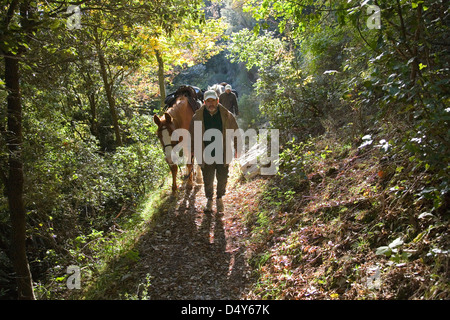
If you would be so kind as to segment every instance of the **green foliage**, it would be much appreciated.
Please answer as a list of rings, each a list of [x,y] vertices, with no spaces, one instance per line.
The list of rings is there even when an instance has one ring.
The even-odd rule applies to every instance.
[[[346,0],[319,3],[313,0],[251,0],[244,3],[246,13],[235,16],[229,6],[220,5],[230,19],[237,21],[227,44],[228,56],[240,71],[231,72],[217,58],[214,73],[209,75],[200,65],[195,79],[203,88],[215,82],[235,80],[239,85],[242,128],[253,127],[266,119],[270,126],[280,129],[283,148],[280,154],[280,172],[260,199],[265,209],[246,217],[258,244],[267,243],[277,231],[285,232],[298,221],[287,217],[287,212],[298,210],[298,197],[323,184],[322,203],[309,203],[309,212],[337,229],[350,219],[367,232],[367,237],[361,235],[349,246],[359,254],[370,250],[395,262],[409,262],[417,256],[435,263],[435,279],[442,280],[441,265],[445,265],[445,240],[450,188],[450,108],[447,6],[445,2],[430,0],[374,1],[380,7],[381,29],[370,29],[366,27],[368,1]],[[186,66],[205,61],[223,48],[213,44],[225,32],[222,20],[206,20],[201,1],[127,1],[82,2],[82,29],[67,30],[65,9],[69,1],[55,2],[11,1],[2,3],[0,45],[3,56],[15,55],[20,63],[21,95],[23,110],[24,201],[27,213],[27,233],[31,268],[43,297],[51,299],[53,293],[47,286],[64,290],[64,265],[79,263],[95,276],[103,255],[110,258],[121,254],[122,262],[136,262],[140,256],[133,247],[116,246],[119,236],[114,229],[139,224],[144,218],[136,208],[143,198],[161,187],[168,170],[163,158],[148,105],[157,94],[154,50],[165,51],[166,74],[170,80]],[[8,169],[8,138],[5,81],[0,80],[0,171],[2,178],[0,205],[0,295],[11,295],[10,287],[3,289],[4,278],[11,282],[12,267],[6,254],[11,230],[5,180]],[[350,204],[336,206],[329,202],[343,183],[348,198],[367,197],[369,206],[356,212]],[[282,244],[283,252],[295,255],[297,260],[314,253],[316,248],[300,247],[298,233],[287,235],[298,242]],[[268,288],[264,297],[278,297],[288,283],[269,277],[260,279],[261,289]],[[253,265],[260,270],[271,264],[271,254],[261,253],[254,258]],[[316,277],[318,286],[336,285],[331,264],[328,273]],[[344,181],[331,178],[338,169],[325,166],[349,158],[342,166]],[[304,236],[315,241],[319,224],[313,232],[304,227]],[[370,169],[379,166],[364,179],[352,176]],[[325,137],[337,137],[340,147],[325,142]],[[372,162],[352,164],[369,155]],[[391,243],[386,231],[397,233]],[[406,250],[415,246],[420,248],[412,255]],[[249,84],[254,75],[256,79],[253,92]],[[148,275],[142,296],[151,283]],[[289,272],[284,270],[283,279],[290,278]],[[350,270],[359,270],[359,265],[351,265]],[[354,282],[356,274],[345,279]],[[301,216],[307,223],[312,217]],[[0,74],[6,74],[2,63]]]
[[[50,298],[64,288],[64,267],[77,262],[95,273],[103,258],[116,255],[121,248],[115,243],[117,230],[128,227],[132,229],[144,219],[136,209],[148,194],[160,189],[168,172],[150,111],[146,106],[155,94],[156,75],[144,62],[149,60],[149,47],[156,49],[156,43],[147,41],[149,37],[170,36],[183,27],[189,25],[190,34],[179,34],[185,43],[191,35],[198,37],[190,46],[192,59],[198,61],[216,52],[207,48],[216,39],[210,40],[223,32],[219,21],[206,21],[200,1],[164,1],[150,2],[130,0],[117,2],[105,1],[101,3],[90,1],[81,2],[81,28],[69,30],[66,26],[68,1],[39,3],[27,1],[15,1],[2,4],[1,19],[0,50],[3,55],[16,55],[20,65],[19,71],[23,125],[22,161],[25,180],[23,198],[27,216],[27,231],[21,236],[28,238],[28,258],[33,276],[43,297]],[[0,101],[2,107],[0,111],[0,166],[2,195],[0,199],[0,270],[8,270],[7,280],[0,274],[1,286],[6,280],[8,287],[0,293],[13,298],[15,281],[11,264],[4,252],[8,252],[11,227],[5,181],[8,170],[7,126],[8,114],[6,109],[5,68],[3,62],[0,66]],[[139,258],[132,250],[125,258],[132,262]],[[203,25],[214,35],[199,31]],[[182,50],[172,50],[173,53],[190,54]],[[147,85],[145,95],[141,96],[143,85]]]
[[[282,128],[297,125],[300,116],[295,113],[293,97],[298,91],[296,80],[302,76],[298,71],[294,70],[293,57],[288,55],[286,48],[287,44],[274,36],[272,32],[266,32],[261,37],[248,30],[245,29],[237,33],[233,34],[229,48],[231,60],[245,63],[248,69],[257,68],[259,78],[255,85],[257,95],[261,102],[260,109],[263,115],[273,122],[275,126]]]
[[[388,246],[382,246],[378,248],[377,247],[376,254],[379,255],[384,255],[388,257],[393,261],[398,263],[403,260],[407,261],[409,256],[411,255],[406,252],[400,252],[401,247],[403,244],[403,240],[402,242],[401,238],[396,238],[395,240],[391,242]]]
[[[261,100],[261,110],[274,127],[282,129],[302,142],[310,135],[315,135],[325,132],[347,131],[350,144],[354,142],[376,124],[376,130],[384,130],[393,137],[389,142],[397,153],[409,152],[411,161],[434,174],[432,185],[437,189],[427,195],[435,197],[435,208],[440,207],[441,196],[448,193],[450,151],[449,111],[447,107],[450,97],[448,76],[443,71],[448,61],[443,38],[448,29],[441,17],[442,3],[435,1],[386,1],[380,4],[382,29],[370,29],[366,26],[368,2],[347,1],[319,4],[313,1],[276,1],[254,0],[246,3],[246,7],[260,23],[263,29],[271,28],[278,31],[243,30],[232,35],[229,48],[231,58],[246,64],[247,68],[257,68],[259,78],[255,86],[258,96]],[[290,137],[284,137],[284,141],[289,141]]]
[[[238,100],[239,107],[239,111],[240,115],[238,119],[240,128],[244,129],[247,128],[256,128],[263,120],[259,108],[259,102],[255,94],[244,94],[239,96],[239,102]]]
[[[75,264],[97,270],[102,260],[112,257],[120,253],[121,248],[115,241],[110,228],[118,224],[123,228],[132,220],[134,225],[142,219],[139,215],[135,216],[136,204],[140,203],[146,195],[162,184],[168,172],[160,146],[155,134],[155,126],[150,116],[135,113],[128,121],[129,138],[132,142],[109,153],[100,152],[99,141],[91,134],[90,127],[81,121],[72,121],[70,115],[65,115],[56,107],[50,115],[45,108],[34,108],[29,105],[24,122],[26,130],[24,151],[26,183],[25,190],[29,222],[29,231],[35,239],[39,239],[44,251],[30,255],[32,270],[38,267],[50,274],[64,274],[64,265]],[[47,282],[45,274],[37,278],[47,283],[47,288],[53,282]],[[45,286],[41,283],[42,292],[40,297],[45,298]],[[2,208],[6,207],[6,199],[2,198]],[[60,282],[61,290],[65,289],[65,282]],[[116,218],[120,213],[128,219]]]
[[[448,217],[450,173],[449,79],[447,69],[449,59],[444,36],[449,30],[443,13],[449,10],[441,1],[345,1],[319,2],[310,0],[290,1],[246,1],[246,8],[260,24],[253,29],[236,32],[231,36],[230,57],[258,70],[258,79],[255,88],[261,103],[261,110],[267,117],[271,125],[284,131],[283,144],[276,183],[261,197],[264,209],[249,222],[261,221],[252,235],[257,243],[275,243],[269,250],[255,255],[255,267],[258,271],[258,285],[254,287],[259,297],[289,297],[300,291],[285,286],[286,275],[280,271],[290,267],[294,275],[296,257],[289,256],[282,248],[298,246],[302,248],[300,267],[302,278],[310,271],[315,284],[307,290],[306,298],[316,290],[335,290],[329,298],[348,297],[350,287],[357,288],[368,262],[348,263],[343,255],[338,262],[322,258],[328,249],[326,242],[336,234],[338,242],[357,256],[376,253],[376,261],[385,261],[388,266],[382,275],[383,291],[387,290],[388,283],[396,288],[401,284],[411,288],[399,290],[391,296],[429,298],[444,293],[447,287],[442,261],[448,261],[443,245],[443,237],[448,236]],[[437,282],[428,289],[394,278],[402,272],[399,268],[419,266]],[[370,17],[366,9],[373,3],[380,7],[381,29],[368,29],[366,22]],[[356,233],[341,230],[354,222],[359,226]],[[267,251],[271,253],[271,260],[261,260]],[[320,261],[320,268],[312,268],[315,260]],[[280,242],[267,231],[273,230]]]

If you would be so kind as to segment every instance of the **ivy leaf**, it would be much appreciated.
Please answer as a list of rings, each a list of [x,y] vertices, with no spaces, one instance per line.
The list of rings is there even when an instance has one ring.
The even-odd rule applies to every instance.
[[[392,249],[393,249],[403,244],[404,243],[401,239],[400,237],[398,238],[397,238],[392,242],[389,244],[389,248]]]
[[[392,252],[391,248],[387,246],[382,246],[378,248],[377,247],[376,254],[377,255],[383,255],[390,256]]]

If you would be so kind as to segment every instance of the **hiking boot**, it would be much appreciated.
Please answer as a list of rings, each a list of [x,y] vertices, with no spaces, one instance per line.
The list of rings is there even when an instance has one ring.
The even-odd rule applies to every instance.
[[[212,212],[213,202],[213,200],[212,199],[208,199],[207,202],[206,207],[204,209],[205,212]]]
[[[222,198],[218,198],[216,202],[217,210],[217,212],[224,212],[224,206]]]

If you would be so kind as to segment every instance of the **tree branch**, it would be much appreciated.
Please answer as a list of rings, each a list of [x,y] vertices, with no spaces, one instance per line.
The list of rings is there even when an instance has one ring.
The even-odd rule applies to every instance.
[[[14,11],[15,11],[19,3],[19,0],[13,0],[10,5],[7,11],[6,18],[5,16],[4,30],[8,30],[7,29],[14,15]]]

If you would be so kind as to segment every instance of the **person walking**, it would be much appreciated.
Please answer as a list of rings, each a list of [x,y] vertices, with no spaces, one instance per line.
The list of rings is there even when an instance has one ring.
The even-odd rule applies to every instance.
[[[232,92],[232,86],[228,84],[228,85],[225,86],[225,92],[221,94],[219,98],[219,102],[225,107],[232,113],[236,116],[240,115],[239,114],[237,99],[236,95]]]
[[[205,194],[207,201],[205,212],[212,212],[214,189],[214,179],[217,178],[216,203],[217,212],[224,212],[224,207],[222,197],[225,195],[230,163],[232,158],[238,156],[240,152],[237,146],[242,146],[242,143],[238,143],[238,139],[241,139],[239,132],[239,128],[235,118],[223,105],[219,103],[219,98],[214,90],[205,91],[204,98],[204,104],[195,114],[192,119],[190,129],[192,154],[197,158],[197,162],[201,166],[203,178]],[[214,136],[214,141],[211,137],[209,142],[205,137],[205,133],[209,130],[214,133],[220,132],[219,136]],[[201,154],[195,153],[194,146],[202,141]],[[231,146],[231,143],[226,143],[230,139],[234,139],[234,150],[228,150],[227,146]],[[212,150],[210,155],[206,155],[205,148]],[[227,154],[234,151],[234,155]],[[233,132],[233,136],[229,135]],[[201,136],[198,135],[201,131]]]

